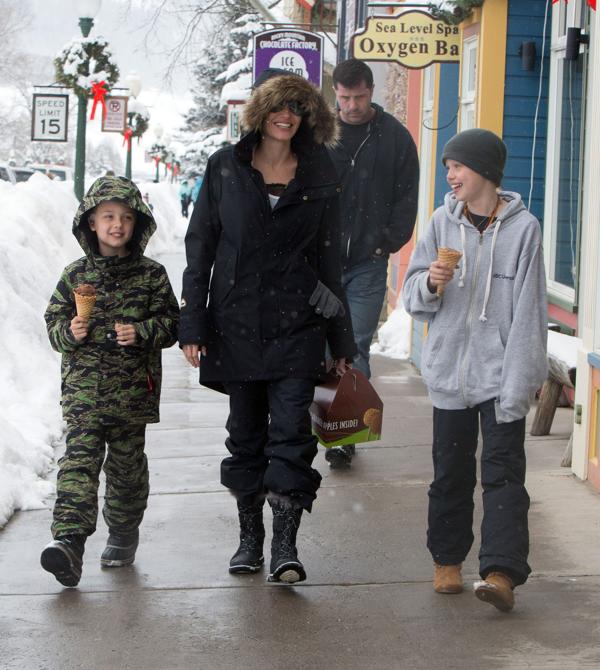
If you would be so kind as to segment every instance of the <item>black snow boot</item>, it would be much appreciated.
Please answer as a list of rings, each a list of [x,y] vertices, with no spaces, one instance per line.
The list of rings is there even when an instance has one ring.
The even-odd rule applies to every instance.
[[[271,549],[271,556],[270,573],[268,577],[268,582],[281,582],[291,584],[307,579],[303,565],[298,558],[296,544],[296,537],[302,514],[302,508],[296,505],[288,498],[280,496],[275,496],[268,499],[273,511],[273,535]]]
[[[139,530],[137,529],[129,534],[122,534],[110,531],[107,544],[101,556],[100,562],[102,567],[123,567],[131,564],[135,561],[135,556],[139,541]]]
[[[40,558],[41,566],[47,571],[53,574],[59,583],[68,587],[73,587],[77,586],[80,580],[82,572],[82,559],[86,537],[82,535],[71,535],[54,540],[44,547]]]
[[[331,469],[347,469],[351,467],[352,459],[355,453],[355,444],[347,445],[331,447],[326,449],[325,456],[326,461],[329,463]]]
[[[233,574],[250,574],[259,571],[264,562],[263,545],[265,534],[263,522],[263,516],[264,496],[251,505],[244,505],[239,502],[237,503],[240,528],[240,545],[230,561],[229,572]]]

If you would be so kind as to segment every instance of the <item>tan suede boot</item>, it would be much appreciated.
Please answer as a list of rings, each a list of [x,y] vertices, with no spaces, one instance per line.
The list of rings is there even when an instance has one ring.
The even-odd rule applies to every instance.
[[[461,570],[462,564],[454,565],[440,565],[434,562],[434,589],[437,593],[448,594],[454,594],[461,593],[463,589],[463,580],[461,574]]]
[[[506,612],[510,611],[514,606],[514,595],[513,590],[514,586],[512,580],[506,574],[499,572],[490,572],[484,580],[475,583],[474,588],[475,595],[482,601],[491,604],[501,611]]]

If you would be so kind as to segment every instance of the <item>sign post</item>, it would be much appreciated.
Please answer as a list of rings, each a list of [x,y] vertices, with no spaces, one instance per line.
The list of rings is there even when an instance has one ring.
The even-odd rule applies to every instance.
[[[281,28],[264,31],[254,36],[253,81],[267,68],[277,68],[289,71],[305,78],[319,88],[322,86],[323,59],[323,39],[320,35],[307,31]]]
[[[59,142],[67,142],[68,138],[68,118],[69,98],[68,94],[41,94],[33,93],[33,110],[31,140],[36,141]]]

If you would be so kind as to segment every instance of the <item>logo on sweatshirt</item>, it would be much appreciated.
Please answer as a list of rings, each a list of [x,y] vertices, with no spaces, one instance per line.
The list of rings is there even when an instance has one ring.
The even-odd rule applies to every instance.
[[[492,278],[501,279],[502,279],[514,281],[515,277],[514,275],[512,276],[501,273],[494,273]]]

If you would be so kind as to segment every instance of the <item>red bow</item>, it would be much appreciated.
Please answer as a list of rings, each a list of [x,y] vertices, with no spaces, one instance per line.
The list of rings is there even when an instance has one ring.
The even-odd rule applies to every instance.
[[[166,168],[167,170],[171,170],[171,163],[166,163]]]
[[[106,110],[105,97],[108,91],[105,87],[105,81],[101,81],[93,84],[91,88],[91,93],[94,97],[90,120],[94,120],[95,116],[96,107],[99,101],[102,106],[103,112],[103,118],[105,118],[107,109]]]
[[[123,134],[124,138],[122,146],[124,146],[126,142],[127,143],[127,147],[129,151],[131,148],[131,139],[133,135],[133,131],[131,128],[127,128],[124,132]]]
[[[587,3],[591,9],[596,10],[596,6],[597,4],[596,0],[587,0]],[[552,0],[552,4],[555,4],[560,1],[558,0]],[[568,0],[566,0],[565,1],[568,5]]]
[[[155,156],[151,158],[155,163],[156,166],[158,166],[161,161],[161,157],[159,156]]]

